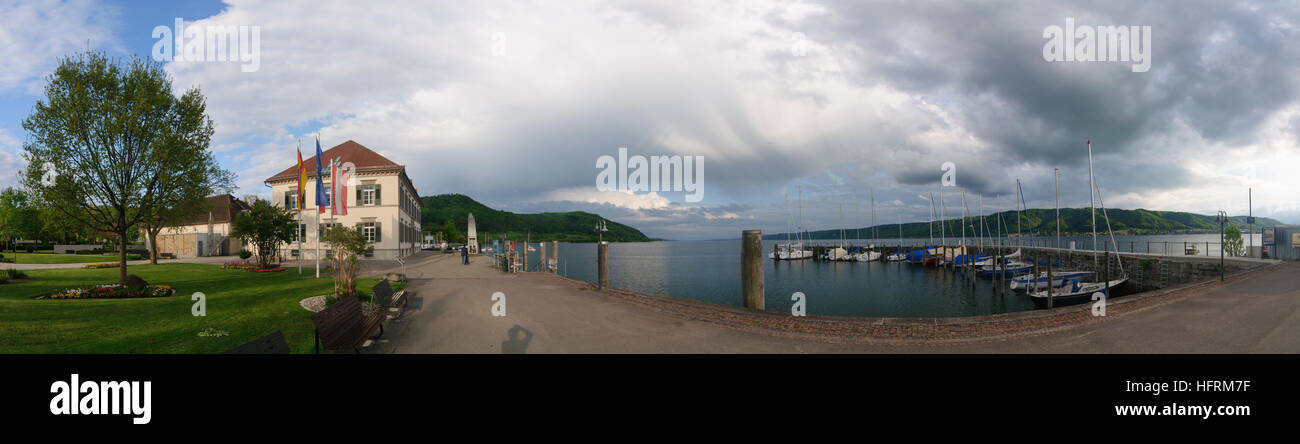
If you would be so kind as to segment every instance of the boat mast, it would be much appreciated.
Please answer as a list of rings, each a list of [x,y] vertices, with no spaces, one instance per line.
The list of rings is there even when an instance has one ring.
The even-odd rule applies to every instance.
[[[876,226],[876,213],[874,205],[874,189],[871,189],[871,217],[873,228],[872,232],[873,236],[873,243],[878,237],[878,230]]]
[[[1059,168],[1054,168],[1054,172],[1056,209],[1056,239],[1055,246],[1058,250],[1061,248],[1060,243],[1060,227],[1059,204]]]
[[[1023,197],[1019,178],[1016,179],[1017,187],[1017,194],[1018,198],[1016,203],[1017,207],[1017,248],[1020,249],[1023,235],[1022,231],[1021,216]]]
[[[933,223],[935,216],[935,212],[933,202],[933,194],[931,191],[929,201],[931,207],[929,225],[929,246],[933,246]]]
[[[1087,142],[1090,189],[1090,209],[1092,224],[1092,248],[1094,255],[1094,267],[1099,266],[1096,245],[1097,240],[1096,231],[1095,208],[1095,187],[1093,171],[1093,165],[1090,138]]]

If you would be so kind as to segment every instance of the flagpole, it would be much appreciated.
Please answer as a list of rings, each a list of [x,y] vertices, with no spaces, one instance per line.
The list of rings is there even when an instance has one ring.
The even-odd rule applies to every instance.
[[[316,278],[320,278],[320,208],[318,205],[316,215],[316,226],[318,233],[316,237],[316,252],[315,256],[316,266]],[[317,135],[317,151],[318,149],[317,160],[318,169],[317,174],[317,190],[320,191],[323,184],[321,174],[322,174],[319,167],[322,160],[319,152],[320,148],[319,139],[319,132]],[[316,196],[319,203],[320,196]]]
[[[299,194],[295,199],[298,208],[298,216],[299,228],[297,246],[297,258],[299,275],[302,276],[302,240],[303,234],[301,229],[302,223],[302,212],[305,202],[305,189],[305,183],[302,183],[301,179],[304,167],[301,160],[301,153],[300,140],[299,138],[297,152],[299,161],[297,175],[299,179]]]

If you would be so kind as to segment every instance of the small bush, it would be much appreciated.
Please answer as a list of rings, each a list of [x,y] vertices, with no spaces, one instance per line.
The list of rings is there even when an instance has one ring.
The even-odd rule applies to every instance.
[[[15,269],[6,269],[3,274],[0,274],[0,278],[15,279],[24,279],[28,277],[23,271]]]
[[[243,260],[247,260],[252,256],[252,252],[246,249],[241,249],[238,254],[239,257]]]
[[[123,287],[129,290],[142,290],[148,285],[146,281],[136,275],[128,275],[125,280]]]
[[[28,253],[35,253],[36,249],[36,245],[30,245],[30,244],[25,247],[25,251]]]
[[[143,257],[139,254],[127,254],[127,259],[130,260],[139,260]]]

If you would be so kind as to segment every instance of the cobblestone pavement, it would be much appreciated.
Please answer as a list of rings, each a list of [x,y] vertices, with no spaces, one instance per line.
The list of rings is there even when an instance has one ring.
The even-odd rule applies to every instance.
[[[591,284],[539,273],[506,274],[490,268],[484,258],[477,256],[471,265],[461,265],[456,255],[429,255],[407,263],[412,302],[405,316],[389,322],[388,334],[367,350],[376,353],[743,353],[1027,353],[1300,352],[1300,263],[1285,263],[1230,277],[1225,284],[1213,281],[1181,288],[1116,298],[1108,305],[1106,317],[1093,317],[1089,305],[971,318],[876,318],[792,317],[788,315],[622,291],[597,291]],[[492,315],[496,292],[505,295],[504,316]]]

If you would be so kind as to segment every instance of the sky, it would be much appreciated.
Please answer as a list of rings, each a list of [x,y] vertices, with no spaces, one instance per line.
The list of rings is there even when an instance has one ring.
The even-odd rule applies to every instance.
[[[0,173],[0,187],[16,185],[27,135],[22,126],[59,59],[89,48],[120,58],[151,57],[162,38],[152,34],[181,18],[188,30],[247,25],[258,63],[177,58],[164,62],[177,94],[200,88],[217,129],[211,147],[224,167],[238,174],[236,195],[270,195],[264,179],[293,164],[299,139],[309,156],[318,133],[324,149],[352,139],[405,166],[420,194],[462,193],[495,208],[518,212],[588,210],[664,239],[731,239],[747,228],[777,234],[793,223],[812,230],[870,225],[873,201],[877,224],[928,220],[931,192],[950,218],[960,215],[963,195],[972,214],[1014,209],[1017,179],[1028,207],[1055,206],[1054,172],[1059,170],[1059,197],[1062,207],[1089,206],[1088,140],[1092,141],[1094,175],[1106,207],[1266,216],[1300,224],[1293,174],[1300,168],[1300,45],[1296,45],[1300,8],[1295,2],[976,1],[972,2],[567,1],[563,2],[133,1],[0,1],[0,54],[9,63],[0,73]],[[622,148],[631,156],[702,156],[702,198],[696,203],[683,191],[630,192],[598,188],[598,160]],[[1130,61],[1051,61],[1045,54],[1050,27],[1067,28],[1067,18],[1078,27],[1133,26],[1149,30],[1149,67],[1140,73]]]

